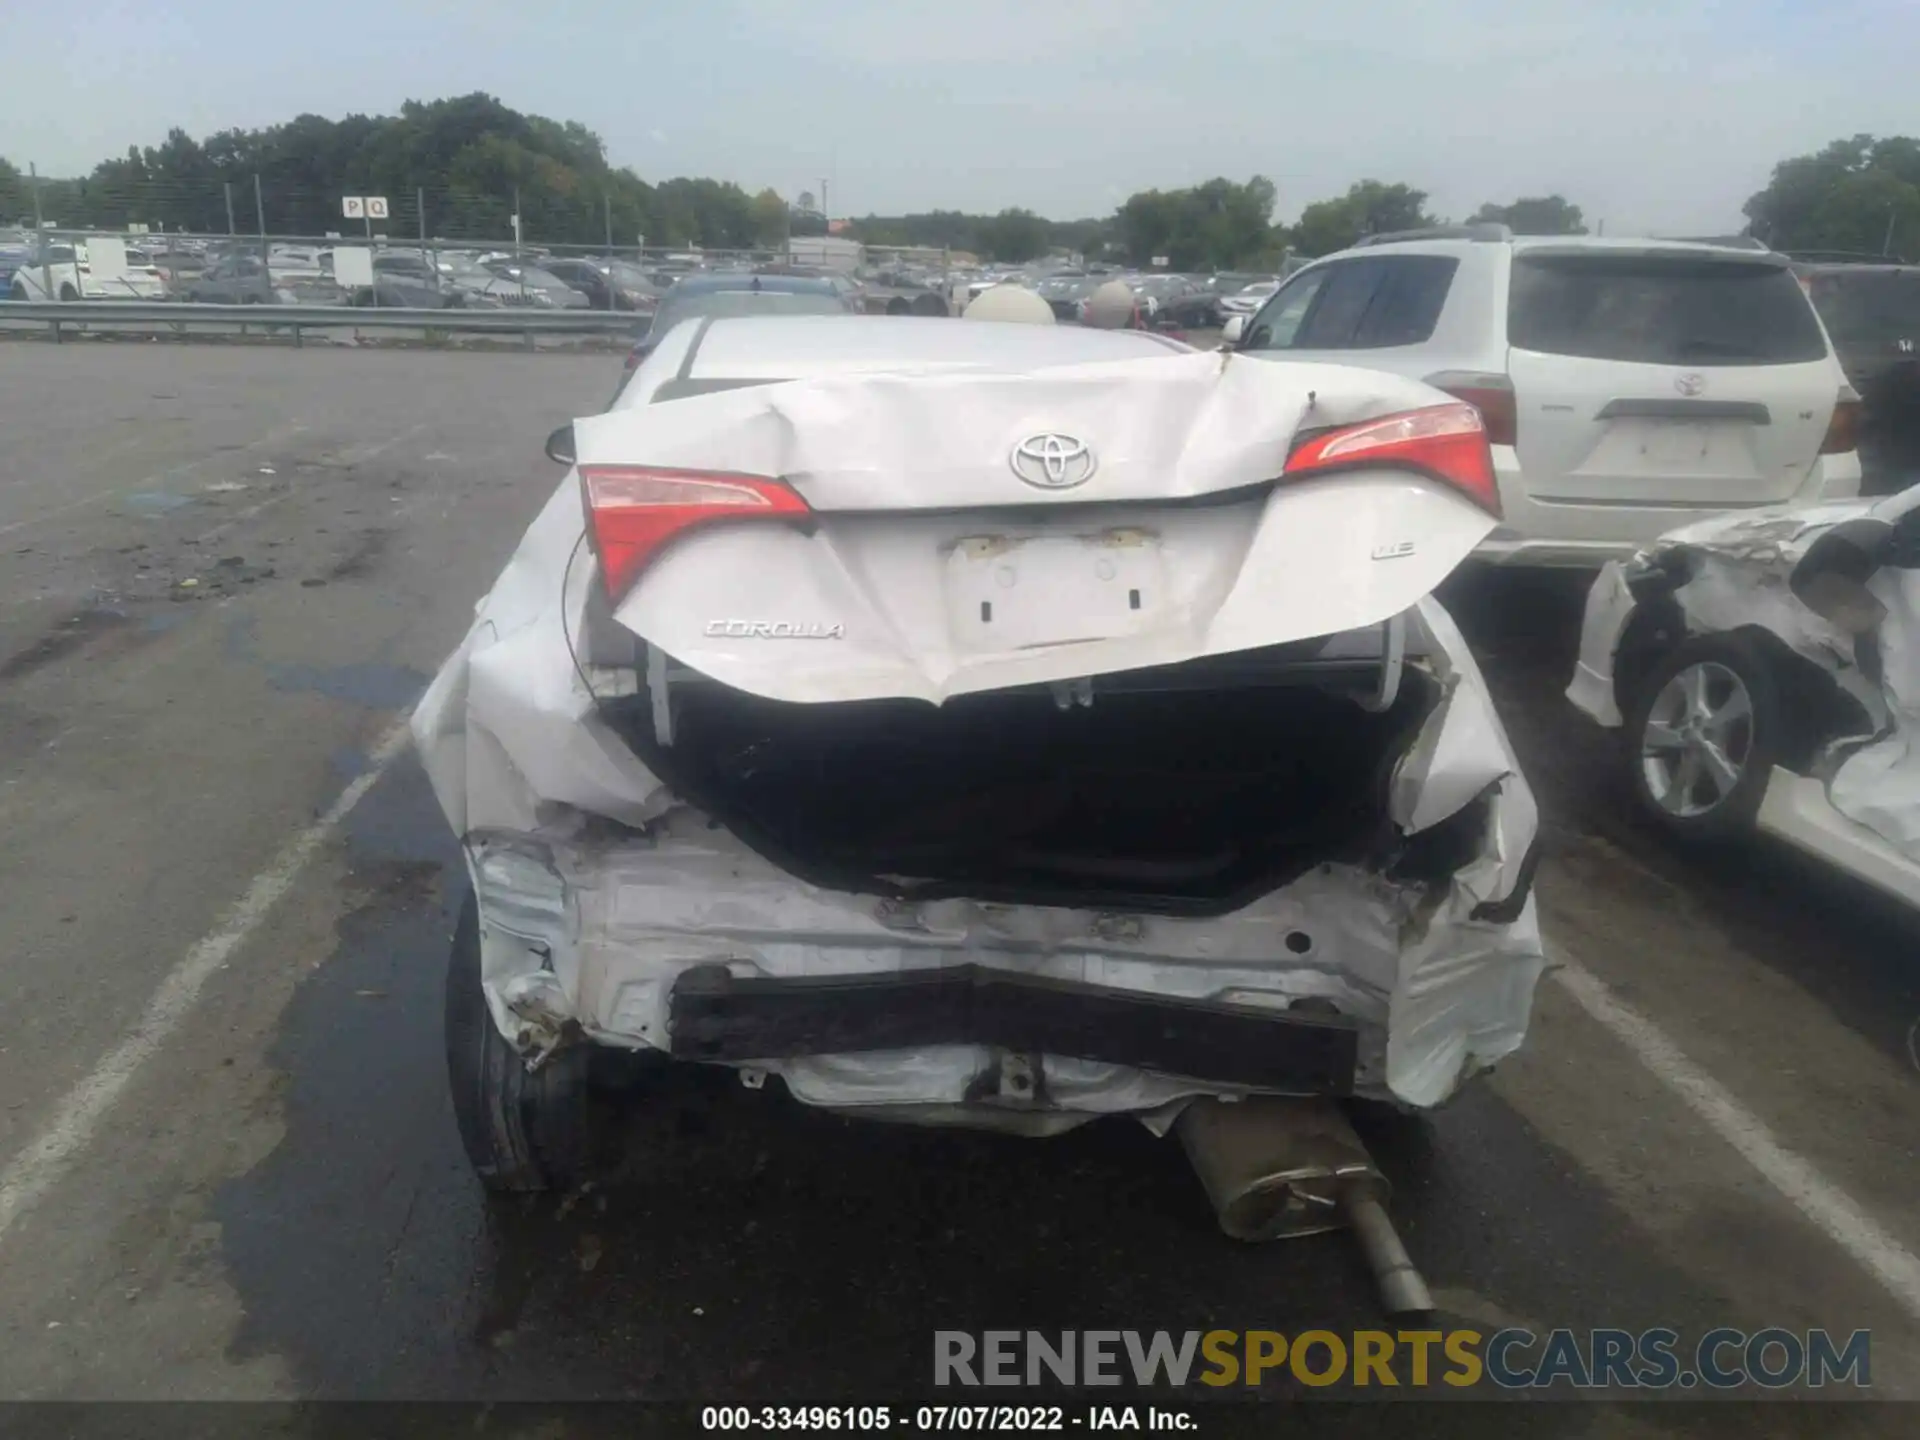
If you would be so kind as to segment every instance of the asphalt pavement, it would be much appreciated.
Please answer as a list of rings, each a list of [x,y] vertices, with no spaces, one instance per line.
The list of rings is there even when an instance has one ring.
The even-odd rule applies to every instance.
[[[552,426],[602,404],[618,362],[604,356],[265,350],[189,345],[0,346],[0,966],[0,1398],[847,1400],[924,1392],[938,1329],[1366,1329],[1381,1322],[1355,1250],[1338,1235],[1251,1248],[1223,1239],[1177,1146],[1120,1121],[1042,1142],[851,1123],[702,1071],[628,1109],[625,1168],[586,1195],[488,1203],[465,1169],[446,1096],[440,1045],[442,966],[463,880],[454,846],[397,726],[558,477],[539,449]],[[1920,930],[1913,917],[1770,846],[1704,859],[1664,844],[1624,806],[1611,745],[1561,699],[1581,598],[1566,579],[1464,576],[1450,588],[1542,801],[1548,844],[1537,887],[1543,926],[1562,966],[1542,985],[1528,1050],[1434,1116],[1364,1122],[1395,1190],[1393,1211],[1449,1325],[1872,1330],[1872,1397],[1914,1399],[1920,1382],[1920,1204],[1915,1201]],[[1529,1411],[1563,1434],[1694,1434],[1698,1408],[1559,1392]],[[1914,1433],[1910,1406],[1863,1404],[1837,1414],[1778,1403],[1740,1412],[1739,1433]]]

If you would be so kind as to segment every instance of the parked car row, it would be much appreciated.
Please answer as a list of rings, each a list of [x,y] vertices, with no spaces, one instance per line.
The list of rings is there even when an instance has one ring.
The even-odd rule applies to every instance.
[[[46,242],[30,236],[29,243],[14,250],[8,259],[7,297],[19,301],[67,301],[118,299],[155,300],[167,298],[166,280],[145,254],[116,240],[110,243],[118,249],[110,261],[103,252],[96,258],[85,242]]]
[[[381,246],[371,254],[371,278],[343,282],[336,275],[333,246],[245,240],[203,241],[156,236],[147,244],[131,244],[118,237],[51,240],[27,233],[0,245],[0,295],[13,300],[175,299],[208,304],[327,305],[421,308],[528,306],[561,309],[597,309],[650,314],[675,276],[660,277],[626,259],[601,257],[558,257],[543,253]],[[91,264],[90,247],[117,246],[125,261],[102,266]]]

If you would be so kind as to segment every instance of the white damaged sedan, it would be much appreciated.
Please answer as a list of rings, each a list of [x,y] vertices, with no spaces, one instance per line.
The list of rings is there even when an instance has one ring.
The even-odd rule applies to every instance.
[[[674,330],[633,375],[613,409],[556,432],[548,451],[570,467],[414,714],[414,735],[441,804],[464,845],[473,885],[448,972],[448,1059],[463,1136],[478,1173],[495,1189],[534,1189],[578,1179],[589,1059],[597,1047],[775,1077],[801,1102],[879,1118],[1050,1134],[1100,1115],[1133,1114],[1161,1131],[1197,1097],[1358,1096],[1426,1109],[1523,1043],[1543,956],[1531,897],[1537,811],[1466,645],[1430,592],[1497,523],[1491,456],[1476,411],[1416,382],[1345,366],[1249,363],[1132,332],[894,318],[788,317],[691,322]]]
[[[1580,654],[1567,697],[1598,724],[1621,732],[1625,781],[1643,812],[1682,840],[1720,842],[1760,833],[1775,837],[1911,906],[1920,906],[1920,489],[1919,485],[1892,497],[1728,514],[1673,531],[1629,562],[1608,564],[1588,592]]]

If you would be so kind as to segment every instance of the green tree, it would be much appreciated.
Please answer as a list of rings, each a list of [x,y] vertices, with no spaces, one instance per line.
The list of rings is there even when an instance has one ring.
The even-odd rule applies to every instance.
[[[1403,184],[1390,184],[1370,179],[1355,183],[1343,196],[1307,205],[1292,232],[1294,248],[1311,258],[1346,248],[1365,235],[1420,228],[1437,223],[1425,210],[1427,194]]]
[[[390,199],[389,232],[406,236],[423,227],[436,236],[498,239],[508,234],[517,202],[525,237],[538,242],[599,244],[611,230],[616,243],[631,244],[643,232],[652,240],[731,248],[751,245],[763,235],[765,217],[738,185],[684,177],[653,188],[629,170],[609,167],[601,139],[581,125],[518,112],[483,93],[428,102],[408,101],[391,116],[350,115],[336,121],[309,113],[263,130],[219,132],[199,141],[175,129],[161,145],[104,162],[81,180],[42,183],[41,200],[47,217],[74,226],[146,223],[216,233],[227,229],[226,195],[231,191],[237,228],[250,233],[261,223],[254,201],[256,176],[268,230],[318,235],[342,226],[341,197],[376,193]],[[15,198],[0,175],[0,208],[31,214],[31,197]]]
[[[1489,202],[1482,205],[1470,221],[1505,223],[1516,235],[1582,235],[1587,233],[1581,209],[1557,194],[1543,197],[1524,197],[1504,206]]]
[[[1022,264],[1045,255],[1050,247],[1049,224],[1030,211],[1015,208],[1005,210],[978,226],[979,241],[988,258],[1012,264]]]
[[[1149,265],[1155,257],[1166,256],[1171,269],[1229,268],[1253,262],[1274,248],[1276,239],[1271,217],[1277,193],[1270,179],[1256,175],[1243,184],[1218,177],[1184,190],[1137,192],[1120,207],[1115,224],[1118,242],[1127,259],[1135,265]]]
[[[1881,138],[1862,134],[1833,142],[1817,153],[1790,158],[1776,165],[1767,187],[1750,198],[1744,208],[1752,231],[1775,249],[1832,249],[1876,253],[1920,250],[1920,140],[1904,136]]]
[[[789,207],[784,198],[771,188],[766,188],[752,198],[752,210],[755,244],[763,246],[774,246],[783,242],[791,233]]]

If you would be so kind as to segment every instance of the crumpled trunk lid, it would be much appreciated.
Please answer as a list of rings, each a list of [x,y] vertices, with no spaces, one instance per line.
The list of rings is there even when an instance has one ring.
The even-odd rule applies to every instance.
[[[810,525],[721,525],[678,539],[617,604],[618,623],[682,664],[753,695],[805,703],[907,697],[937,702],[955,695],[1170,664],[1376,625],[1429,593],[1492,529],[1494,518],[1442,482],[1400,469],[1361,469],[1309,480],[1279,480],[1298,436],[1446,401],[1418,382],[1344,366],[1249,363],[1216,353],[1167,356],[1015,374],[859,374],[727,392],[593,417],[574,427],[580,463],[673,467],[778,478],[802,496],[814,512]]]

